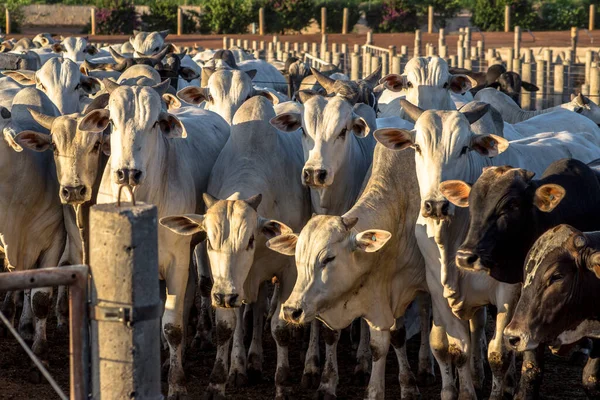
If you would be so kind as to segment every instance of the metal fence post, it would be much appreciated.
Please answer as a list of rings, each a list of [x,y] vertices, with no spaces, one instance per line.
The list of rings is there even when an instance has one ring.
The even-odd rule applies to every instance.
[[[90,306],[92,369],[92,393],[94,399],[138,398],[161,399],[160,352],[160,317],[162,313],[162,304],[159,293],[157,211],[155,206],[145,204],[134,206],[125,203],[120,207],[114,204],[103,204],[92,207],[90,214],[90,242],[91,302]]]

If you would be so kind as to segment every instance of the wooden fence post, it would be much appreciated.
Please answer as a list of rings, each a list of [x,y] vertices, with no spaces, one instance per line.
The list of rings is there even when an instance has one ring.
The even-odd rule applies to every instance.
[[[515,56],[516,58],[520,58],[521,43],[521,30],[520,26],[515,26],[514,31],[514,48]]]
[[[326,7],[322,7],[321,10],[321,33],[324,34],[326,33],[327,23],[327,11]]]
[[[420,57],[421,55],[421,31],[420,29],[416,29],[415,32],[414,52],[414,57]]]
[[[535,92],[536,102],[536,110],[541,110],[545,108],[544,102],[546,91],[546,60],[538,60],[536,63],[536,80],[535,84],[538,86],[539,90]]]
[[[593,31],[595,28],[595,20],[596,8],[595,4],[591,4],[589,10],[590,15],[589,16],[589,31]]]
[[[178,7],[177,12],[177,36],[181,36],[183,33],[183,11],[181,7]]]
[[[553,102],[553,106],[557,106],[563,103],[565,88],[565,82],[564,78],[565,70],[564,64],[560,63],[554,64],[553,93],[554,91]]]
[[[597,63],[592,63],[590,71],[589,95],[589,97],[592,101],[598,105],[600,105],[600,68]]]
[[[505,25],[504,30],[505,32],[509,32],[510,30],[511,16],[510,11],[510,7],[511,6],[507,5],[505,7]]]
[[[428,9],[428,33],[433,33],[434,27],[434,11],[433,6],[429,6]]]
[[[525,59],[521,66],[521,76],[523,80],[529,82],[533,82],[532,75],[532,66],[531,59],[527,57],[527,53]],[[531,110],[531,93],[522,88],[521,101],[521,105],[522,109],[527,110]]]
[[[349,17],[348,12],[348,8],[344,8],[343,11],[343,19],[342,30],[342,34],[347,34],[348,32],[348,19]]]
[[[260,8],[259,9],[259,33],[262,37],[265,33],[265,24],[264,17],[265,19],[264,12],[264,8],[262,7]]]
[[[350,68],[351,76],[351,80],[356,80],[360,79],[360,54],[355,52],[351,54],[351,70]]]
[[[7,7],[6,10],[6,27],[5,31],[6,35],[12,34],[11,33],[11,23],[10,12]]]
[[[127,203],[119,207],[115,204],[103,204],[92,207],[90,214],[90,255],[91,289],[90,298],[92,373],[92,397],[96,399],[105,398],[137,398],[156,399],[161,398],[160,349],[162,304],[159,292],[157,210],[153,205],[142,205],[132,206]]]
[[[576,54],[578,38],[578,28],[576,27],[572,27],[571,30],[571,50],[573,54],[573,56],[576,60]]]
[[[96,30],[96,9],[97,8],[93,7],[90,9],[91,13],[91,32],[90,32],[92,36],[95,36],[97,31]]]

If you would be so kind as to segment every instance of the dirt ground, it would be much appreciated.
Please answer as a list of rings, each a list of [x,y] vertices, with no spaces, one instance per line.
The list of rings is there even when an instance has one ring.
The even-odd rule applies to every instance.
[[[47,382],[37,383],[30,383],[30,361],[12,337],[1,337],[0,342],[0,399],[32,399],[47,400],[59,398]],[[582,366],[553,356],[548,353],[546,357],[546,368],[542,390],[542,399],[582,399],[586,398],[580,384],[582,371]],[[243,388],[227,388],[227,398],[238,400],[265,400],[274,398],[274,376],[276,364],[276,353],[275,344],[269,332],[264,337],[265,352],[264,356],[263,379],[261,383]],[[353,371],[355,365],[354,356],[348,333],[343,332],[338,349],[339,374],[338,399],[362,399],[366,386],[354,378]],[[216,351],[201,351],[197,349],[189,349],[187,354],[185,368],[190,399],[200,399],[208,381]],[[69,380],[68,337],[55,334],[55,320],[48,322],[49,353],[50,371],[64,391],[68,393]],[[290,363],[293,386],[293,399],[309,400],[313,398],[314,390],[303,390],[300,385],[303,368],[301,345],[301,339],[295,347],[290,348]],[[398,368],[394,352],[390,350],[387,361],[386,374],[386,398],[391,399],[400,398],[400,390],[397,378]],[[436,382],[433,386],[420,388],[423,400],[438,399],[441,388],[438,369],[436,371]],[[409,341],[408,352],[410,362],[416,372],[418,352],[418,337]],[[491,382],[487,368],[484,392],[485,398],[489,395]],[[167,384],[163,381],[163,390],[166,395]],[[323,359],[324,344],[321,342],[321,354]]]
[[[553,32],[523,32],[521,46],[525,48],[530,47],[565,47],[570,46],[570,31],[555,31]],[[173,34],[168,36],[168,41],[177,45],[188,46],[196,45],[206,48],[221,48],[223,35],[186,35],[178,36]],[[475,46],[478,40],[483,40],[487,48],[493,48],[512,46],[514,42],[514,33],[494,32],[484,32],[472,31],[472,45]],[[414,45],[414,33],[400,33],[396,34],[373,34],[373,45],[384,47],[395,45],[398,49],[403,45],[407,45],[411,49]],[[328,34],[329,43],[365,44],[366,40],[366,34]],[[590,31],[580,31],[578,45],[582,47],[598,47],[600,42],[600,30]],[[310,35],[295,35],[279,36],[280,41],[299,42],[321,42],[321,34],[312,34]],[[126,35],[99,36],[89,36],[90,41],[105,43],[122,43],[130,37]],[[261,41],[259,40],[272,41],[273,35],[227,35],[227,37]],[[439,35],[423,33],[422,38],[423,50],[428,42],[437,46]],[[456,45],[459,35],[446,35],[446,41],[452,53],[456,53]],[[8,35],[7,39],[13,37],[19,38],[24,35]],[[38,32],[26,32],[30,37]],[[63,32],[65,35],[74,33]]]

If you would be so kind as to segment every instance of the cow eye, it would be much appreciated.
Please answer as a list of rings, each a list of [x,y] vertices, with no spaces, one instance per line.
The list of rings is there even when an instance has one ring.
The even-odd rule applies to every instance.
[[[407,86],[408,88],[412,88],[413,86],[413,84],[409,81],[407,84]]]
[[[564,277],[561,273],[557,272],[551,276],[549,281],[549,285],[551,285],[562,280]]]
[[[306,133],[303,127],[301,127],[299,128],[303,136],[306,136]]]
[[[75,86],[74,90],[79,90],[81,88],[81,84],[79,83]]]
[[[460,156],[462,156],[466,154],[468,152],[469,148],[468,146],[464,146],[461,150]]]
[[[574,110],[574,111],[579,114],[583,113],[583,109],[584,111],[583,107],[579,107]]]
[[[449,85],[447,81],[446,83],[444,83],[443,87],[444,89],[448,89]]]
[[[340,133],[339,138],[344,139],[345,139],[347,132],[347,128],[343,128]]]
[[[157,52],[161,49],[159,47],[155,47],[154,51]]]
[[[328,257],[323,260],[322,263],[322,267],[324,267],[328,264],[332,262],[336,257],[334,256],[330,257]]]
[[[211,102],[212,103],[214,99],[213,98],[209,93],[208,98],[208,102]]]
[[[101,142],[99,141],[97,142],[96,142],[93,148],[93,152],[98,152],[100,148],[101,144]]]
[[[85,48],[81,51],[84,53],[87,53],[88,52],[87,48]]]
[[[418,153],[420,156],[421,152],[421,149],[419,145],[418,144],[414,144],[413,147],[416,153]]]
[[[209,239],[207,238],[206,237],[207,250],[213,250],[213,248]]]
[[[247,250],[251,250],[254,246],[254,243],[255,239],[254,235],[252,235],[249,240],[248,247],[247,245]]]

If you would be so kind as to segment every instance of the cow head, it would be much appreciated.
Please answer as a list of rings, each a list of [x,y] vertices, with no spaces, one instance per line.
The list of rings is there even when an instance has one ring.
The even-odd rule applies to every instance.
[[[523,278],[522,263],[536,235],[536,218],[538,211],[551,212],[559,205],[565,195],[565,191],[561,186],[554,184],[542,184],[532,179],[535,173],[522,169],[502,166],[500,167],[486,167],[471,189],[467,183],[460,181],[445,181],[440,186],[440,192],[453,204],[460,207],[469,207],[470,220],[469,229],[465,240],[458,250],[456,256],[456,262],[459,267],[474,270],[487,270],[493,278],[503,282],[512,283],[521,282]]]
[[[375,108],[376,106],[376,97],[374,93],[374,89],[381,77],[382,66],[381,66],[364,79],[356,81],[334,79],[325,75],[321,74],[317,69],[311,68],[312,73],[328,95],[335,95],[343,97],[353,105],[357,103],[363,103]]]
[[[206,100],[206,109],[217,113],[222,117],[231,125],[236,112],[247,99],[256,95],[261,95],[266,97],[277,105],[278,100],[274,95],[267,91],[263,91],[255,89],[252,84],[252,78],[256,75],[256,70],[247,71],[233,70],[230,69],[226,70],[222,69],[213,72],[210,76],[207,87],[196,87],[190,86],[183,89],[177,93],[178,97],[185,102],[199,105]],[[208,72],[209,68],[203,68],[203,74]]]
[[[508,346],[518,351],[533,350],[543,343],[557,345],[556,340],[561,333],[574,329],[584,320],[594,316],[590,311],[597,308],[595,297],[600,286],[600,239],[597,233],[585,234],[568,225],[559,225],[544,233],[535,243],[529,252],[525,264],[525,279],[521,295],[511,322],[505,329],[504,333]]]
[[[94,46],[88,43],[87,38],[79,37],[67,37],[59,43],[52,44],[52,50],[57,53],[61,53],[63,58],[76,62],[83,61],[92,56],[98,53],[98,49]]]
[[[82,119],[78,114],[65,115],[57,117],[49,116],[30,110],[33,117],[41,126],[50,130],[51,135],[32,131],[22,131],[15,137],[15,141],[24,148],[28,148],[35,151],[53,150],[54,157],[60,188],[59,195],[62,203],[76,205],[91,201],[93,186],[100,172],[100,159],[102,151],[108,156],[110,152],[108,135],[98,128],[89,126],[82,129],[78,126]]]
[[[563,107],[587,117],[599,126],[600,126],[600,107],[585,96],[584,97],[581,93],[577,95],[571,95],[571,101],[563,105]]]
[[[177,138],[183,138],[187,136],[185,128],[179,119],[163,110],[161,94],[165,92],[169,85],[168,81],[152,87],[144,86],[119,86],[111,89],[107,108],[92,111],[85,116],[79,125],[80,129],[87,131],[93,130],[101,132],[112,122],[112,128],[110,139],[110,146],[111,150],[110,165],[112,176],[113,185],[128,184],[133,187],[141,185],[148,176],[148,172],[157,168],[150,168],[150,164],[155,162],[161,148],[160,142]],[[155,179],[163,178],[151,177]]]
[[[477,84],[473,79],[465,75],[453,75],[449,72],[447,63],[444,59],[437,57],[426,58],[422,57],[415,57],[408,62],[403,75],[391,74],[384,77],[379,81],[388,89],[397,92],[404,91],[409,102],[425,110],[454,110],[456,107],[450,96],[450,91],[456,93],[463,94]],[[404,118],[411,118],[405,113]]]
[[[49,33],[38,33],[32,40],[34,44],[38,47],[43,47],[52,45],[58,42],[52,37],[53,36]]]
[[[271,124],[280,130],[287,132],[293,132],[301,127],[303,133],[302,140],[305,163],[302,173],[302,180],[303,184],[312,188],[322,188],[330,186],[350,156],[353,147],[353,135],[360,138],[364,137],[376,126],[374,110],[365,104],[358,104],[353,107],[351,103],[341,96],[325,97],[314,93],[300,92],[303,105],[303,113],[282,113],[271,120]]]
[[[495,82],[488,84],[489,87],[493,87],[511,97],[516,104],[520,105],[520,96],[522,88],[530,92],[539,90],[538,87],[528,82],[522,80],[519,74],[511,71],[509,72],[505,72],[500,75]]]
[[[38,89],[45,93],[56,106],[62,114],[71,114],[79,111],[80,105],[80,96],[83,94],[93,94],[101,89],[101,83],[95,78],[82,75],[76,63],[68,59],[52,58],[45,63],[37,72],[24,70],[4,71],[3,74],[12,78],[23,85],[31,85],[35,84]]]
[[[261,193],[244,200],[219,200],[205,193],[204,200],[207,208],[206,215],[186,215],[165,217],[160,220],[161,224],[176,233],[184,235],[189,235],[199,232],[206,232],[207,250],[214,283],[212,289],[212,304],[216,307],[228,308],[241,306],[243,302],[252,302],[256,299],[246,297],[249,295],[245,289],[245,283],[253,263],[256,249],[265,249],[265,241],[280,235],[292,233],[292,230],[282,223],[261,217],[257,212],[262,199]]]
[[[357,218],[319,215],[315,215],[306,225],[300,234],[284,234],[268,241],[267,246],[274,251],[291,256],[295,255],[298,275],[292,294],[281,307],[281,318],[293,324],[305,324],[318,317],[323,318],[325,323],[332,329],[341,329],[349,325],[359,314],[353,314],[351,309],[347,309],[343,314],[325,315],[327,310],[337,303],[345,301],[357,290],[363,276],[367,273],[365,258],[373,257],[372,253],[379,251],[391,239],[391,234],[386,231],[375,229],[358,232],[353,229],[357,222]]]
[[[144,32],[133,30],[133,36],[130,37],[129,41],[132,46],[134,51],[144,56],[150,56],[159,53],[165,45],[164,41],[169,32],[168,30],[157,32]]]
[[[377,141],[389,148],[395,150],[403,150],[412,147],[415,151],[416,169],[421,195],[421,213],[423,217],[443,220],[454,214],[454,206],[445,199],[439,189],[440,183],[446,180],[459,179],[469,173],[469,159],[472,151],[491,158],[508,148],[508,143],[504,138],[493,135],[477,135],[470,130],[470,125],[480,119],[489,109],[489,105],[483,103],[474,109],[465,112],[453,111],[424,111],[405,100],[401,100],[401,104],[404,109],[416,122],[413,130],[390,128],[378,129],[374,134]]]

